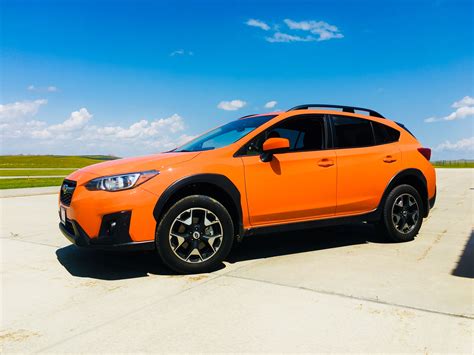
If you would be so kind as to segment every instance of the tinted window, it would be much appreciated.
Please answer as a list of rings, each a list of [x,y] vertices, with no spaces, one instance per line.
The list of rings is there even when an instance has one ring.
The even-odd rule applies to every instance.
[[[275,117],[275,115],[267,115],[263,116],[260,116],[244,118],[233,121],[204,134],[198,137],[173,151],[176,152],[184,152],[210,150],[220,148],[226,146],[235,142],[266,122]]]
[[[394,129],[383,124],[378,123],[376,122],[372,122],[373,127],[374,131],[375,139],[376,144],[385,144],[394,142],[398,141],[400,134],[400,132],[395,129]]]
[[[374,139],[371,124],[369,120],[355,118],[344,116],[333,116],[334,127],[335,131],[335,148],[346,148],[365,147],[374,145]]]
[[[416,138],[412,132],[403,124],[398,122],[395,122],[398,126],[402,128],[415,138]]]
[[[262,153],[262,146],[264,141],[269,138],[287,138],[290,143],[290,152],[318,150],[324,149],[325,134],[323,116],[306,115],[289,119],[280,124],[274,126],[261,134],[254,139],[243,149],[242,154],[245,155],[256,155]]]

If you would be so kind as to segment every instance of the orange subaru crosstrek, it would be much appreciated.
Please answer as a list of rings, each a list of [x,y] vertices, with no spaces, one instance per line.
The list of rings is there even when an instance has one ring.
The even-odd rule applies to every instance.
[[[63,181],[59,198],[60,229],[69,240],[81,247],[105,249],[155,249],[164,262],[175,271],[186,273],[209,271],[226,258],[235,240],[250,235],[363,221],[375,224],[379,231],[394,241],[409,241],[416,236],[436,197],[436,172],[429,161],[431,150],[422,147],[415,137],[401,124],[388,120],[374,110],[345,106],[316,104],[298,106],[287,111],[246,116],[212,130],[174,150],[154,155],[116,160],[93,165],[74,172]]]

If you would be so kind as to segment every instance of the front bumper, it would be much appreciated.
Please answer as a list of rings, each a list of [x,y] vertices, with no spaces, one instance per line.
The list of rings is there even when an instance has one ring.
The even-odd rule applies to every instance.
[[[61,191],[65,187],[66,193],[61,192],[59,199],[59,207],[60,217],[67,217],[67,223],[62,227],[80,241],[74,243],[84,247],[90,244],[107,244],[106,248],[114,248],[109,245],[120,245],[132,242],[137,243],[155,241],[156,222],[153,216],[153,210],[157,200],[157,196],[143,189],[139,186],[135,188],[116,192],[100,191],[88,191],[84,184],[96,176],[84,173],[79,182],[68,177],[64,182]],[[113,220],[118,223],[113,234],[109,231],[110,227],[105,223]]]
[[[106,235],[101,235],[97,238],[90,238],[77,222],[68,219],[64,225],[61,221],[59,224],[59,229],[68,240],[79,247],[102,250],[155,250],[155,245],[154,241],[145,241],[135,242],[131,241],[128,235],[128,228],[126,231],[122,228],[129,227],[124,225],[120,225],[120,220],[118,229],[111,233],[110,230],[105,230]],[[106,215],[104,218],[103,225],[107,224]],[[101,228],[101,232],[104,232],[104,228]]]

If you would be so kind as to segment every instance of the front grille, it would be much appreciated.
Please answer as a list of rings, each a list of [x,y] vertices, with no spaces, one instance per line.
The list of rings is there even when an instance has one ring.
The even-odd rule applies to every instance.
[[[76,187],[76,182],[74,181],[68,180],[64,180],[60,191],[60,200],[64,205],[69,206],[71,202],[74,191]]]

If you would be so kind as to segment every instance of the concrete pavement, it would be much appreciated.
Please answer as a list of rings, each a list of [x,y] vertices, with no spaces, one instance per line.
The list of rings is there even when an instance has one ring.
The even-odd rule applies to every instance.
[[[57,229],[57,195],[46,195],[2,198],[0,235],[2,304],[0,343],[4,352],[293,352],[433,352],[473,353],[474,238],[473,233],[473,169],[439,169],[438,174],[438,198],[436,206],[415,241],[401,244],[387,243],[377,235],[372,227],[364,224],[256,237],[237,246],[220,270],[210,274],[187,276],[175,276],[161,264],[152,253],[117,254],[79,250],[67,242]]]
[[[50,187],[27,188],[6,189],[0,190],[0,198],[13,197],[27,196],[50,195],[58,195],[59,193],[60,186],[48,186]]]

